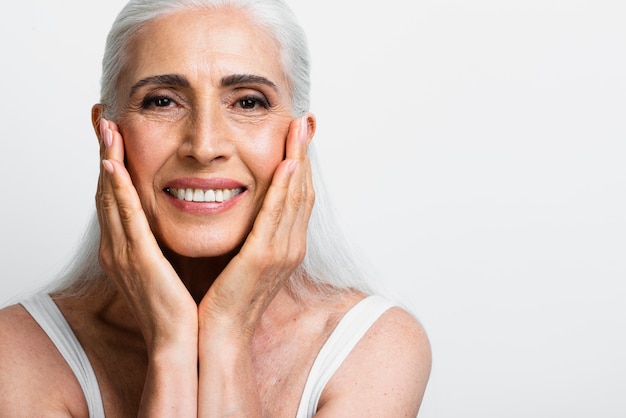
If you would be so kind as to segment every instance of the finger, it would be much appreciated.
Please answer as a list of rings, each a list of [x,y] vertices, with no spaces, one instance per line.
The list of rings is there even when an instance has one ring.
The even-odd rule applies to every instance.
[[[267,192],[260,211],[256,219],[252,230],[250,234],[250,240],[258,239],[262,243],[273,242],[275,233],[280,222],[283,217],[283,211],[289,188],[290,180],[296,170],[298,165],[298,161],[289,159],[281,162],[275,172],[270,186]]]
[[[111,121],[105,121],[101,124],[103,137],[104,153],[104,158],[102,162],[103,171],[101,171],[103,179],[101,201],[104,210],[105,220],[109,228],[112,240],[122,240],[132,242],[136,242],[151,233],[140,202],[139,197],[124,164],[124,149],[123,140],[117,125]]]
[[[119,222],[120,225],[116,225],[116,231],[120,236],[124,236],[130,244],[141,242],[145,244],[148,237],[153,245],[157,243],[153,236],[146,217],[137,192],[133,184],[129,174],[122,162],[112,159],[107,161],[113,168],[113,173],[107,173],[110,178],[110,184],[114,199],[110,200],[116,205],[109,205],[107,215]],[[144,248],[143,245],[135,248]]]
[[[295,165],[286,185],[282,182],[286,179],[277,177],[267,195],[253,231],[257,238],[261,239],[260,243],[267,249],[271,248],[276,257],[280,258],[286,266],[300,263],[306,251],[307,228],[314,200],[314,196],[309,163],[307,158],[303,163],[288,159]],[[277,171],[277,176],[283,175],[284,171]]]
[[[290,220],[288,224],[291,228],[297,217],[303,218],[306,222],[314,199],[312,182],[310,161],[308,157],[307,150],[309,139],[309,115],[305,115],[304,117],[294,120],[291,125],[290,134],[287,139],[286,150],[287,158],[298,160],[298,166],[294,173],[290,179],[290,183],[286,197],[285,208],[286,212],[284,218]]]
[[[107,158],[106,153],[111,144],[109,140],[110,136],[107,119],[101,118],[99,121],[99,130],[100,158],[101,162],[96,195],[96,205],[99,223],[101,227],[101,246],[109,236],[109,224],[107,215],[105,212],[104,207],[111,205],[115,205],[115,203],[111,202],[104,203],[105,200],[115,200],[110,183],[110,177],[103,162]]]
[[[295,119],[291,122],[289,131],[286,142],[286,159],[292,159],[302,161],[305,157],[308,138],[308,123],[307,116],[301,118]]]
[[[292,120],[286,142],[286,159],[284,163],[287,167],[289,178],[281,177],[283,173],[277,170],[266,199],[269,204],[274,206],[274,214],[275,225],[281,225],[284,232],[288,232],[292,224],[293,218],[299,207],[301,200],[307,193],[307,189],[306,185],[303,181],[308,159],[306,152],[308,129],[307,117]],[[287,184],[281,182],[286,180],[288,180]]]
[[[308,118],[306,117],[295,119],[291,122],[286,141],[286,159],[277,169],[265,199],[262,209],[257,218],[259,225],[256,232],[270,240],[275,241],[279,239],[277,233],[285,244],[289,246],[289,234],[302,205],[310,199],[309,192],[312,188],[310,181],[310,166],[306,152],[308,137]],[[304,217],[307,218],[305,209]]]
[[[300,261],[306,250],[306,243],[308,223],[313,205],[314,199],[314,192],[311,180],[311,173],[309,160],[305,157],[305,161],[300,162],[297,169],[291,177],[282,218],[276,232],[277,238],[285,240],[288,246],[287,248],[291,258]]]
[[[102,120],[105,121],[101,124],[102,130],[104,150],[103,159],[111,160],[112,159],[122,162],[124,161],[124,149],[123,140],[117,125],[112,121]]]
[[[312,181],[312,174],[310,160],[305,156],[305,160],[299,164],[298,169],[294,174],[291,180],[294,184],[293,187],[301,187],[299,196],[293,191],[290,192],[291,200],[290,205],[297,211],[292,215],[294,218],[291,229],[289,232],[294,239],[306,239],[306,235],[309,221],[315,201],[315,193]]]
[[[116,159],[123,162],[123,142],[117,128],[116,124],[103,118],[99,119],[99,134],[100,154],[100,158],[102,161],[110,159]],[[104,186],[103,181],[106,176],[100,176],[99,183],[101,190],[104,190]]]
[[[114,147],[113,139],[113,132],[110,127],[111,122],[103,118],[99,122],[100,153],[101,159],[100,171],[96,201],[100,223],[104,230],[103,234],[105,238],[114,230],[116,225],[120,225],[119,214],[113,209],[117,207],[117,203],[111,182],[111,177],[114,173],[114,168],[108,159],[113,157],[115,153],[111,151]],[[119,231],[115,234],[119,240],[120,236]]]

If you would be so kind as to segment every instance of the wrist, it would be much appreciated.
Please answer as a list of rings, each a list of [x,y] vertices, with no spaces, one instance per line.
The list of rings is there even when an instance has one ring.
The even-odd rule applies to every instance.
[[[197,366],[197,345],[187,344],[178,346],[172,344],[161,346],[149,354],[149,362],[140,409],[139,417],[152,417],[169,416],[188,417],[197,416],[198,371]]]

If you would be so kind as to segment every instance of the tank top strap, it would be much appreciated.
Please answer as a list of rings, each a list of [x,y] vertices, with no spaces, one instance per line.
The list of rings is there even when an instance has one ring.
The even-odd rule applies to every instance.
[[[45,293],[39,293],[20,302],[48,336],[68,364],[75,375],[82,389],[86,399],[90,418],[104,418],[104,408],[97,378],[86,354],[62,313],[49,295]]]
[[[352,350],[381,315],[396,304],[380,296],[372,295],[360,301],[345,314],[319,352],[313,364],[304,387],[296,418],[310,418],[316,413],[319,399],[323,390],[330,379]]]

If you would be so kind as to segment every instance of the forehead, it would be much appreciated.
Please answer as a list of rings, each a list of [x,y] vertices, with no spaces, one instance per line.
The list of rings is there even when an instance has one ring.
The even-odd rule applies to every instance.
[[[217,80],[230,74],[251,74],[263,76],[286,90],[286,78],[282,64],[279,44],[269,31],[255,22],[247,11],[231,7],[222,7],[214,9],[199,9],[179,11],[162,16],[147,23],[134,37],[129,47],[124,71],[121,78],[128,83],[150,76],[161,74],[182,74],[190,79],[205,82],[209,79]]]

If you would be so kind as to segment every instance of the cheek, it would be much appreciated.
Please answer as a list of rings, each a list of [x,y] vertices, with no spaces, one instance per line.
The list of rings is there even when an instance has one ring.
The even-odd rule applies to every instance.
[[[152,180],[161,163],[161,156],[165,151],[162,143],[151,141],[150,138],[158,137],[158,132],[145,125],[141,127],[134,124],[129,124],[123,128],[120,126],[121,133],[124,140],[125,163],[135,186],[141,195],[143,190],[152,186]]]
[[[278,164],[285,159],[285,146],[286,130],[275,129],[264,136],[260,136],[240,146],[240,152],[243,159],[256,176],[258,180],[269,184]]]

